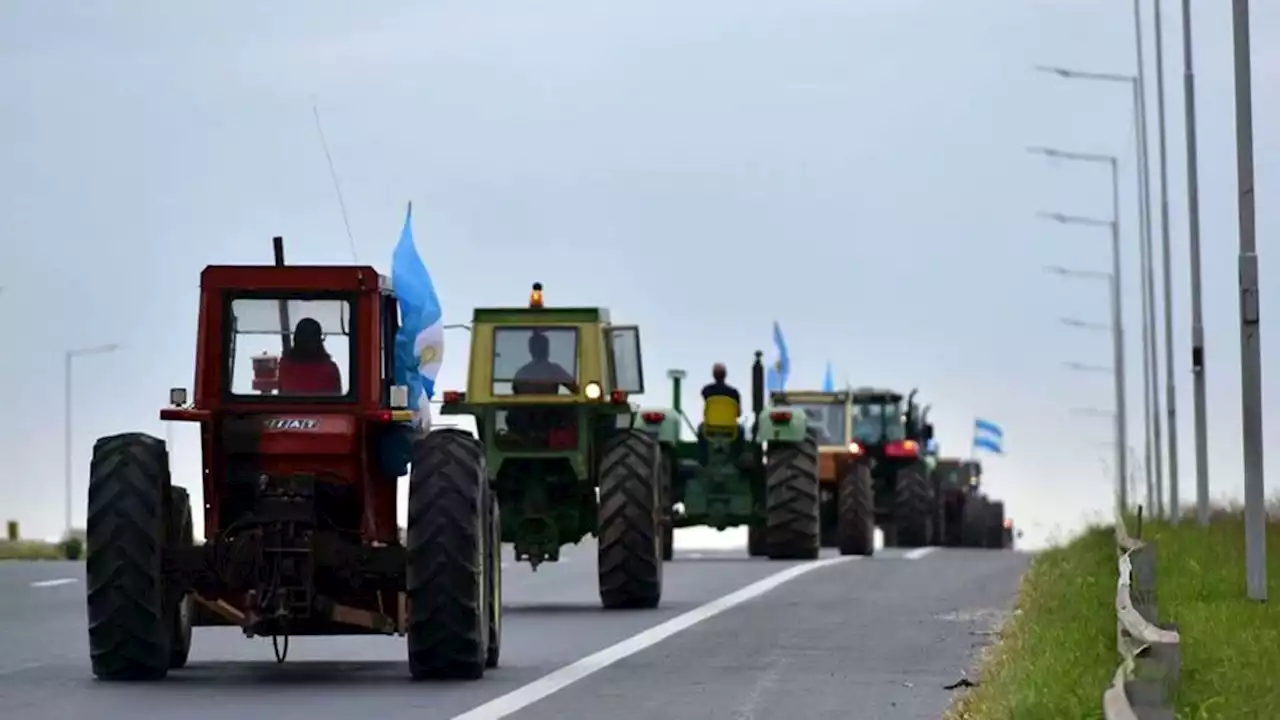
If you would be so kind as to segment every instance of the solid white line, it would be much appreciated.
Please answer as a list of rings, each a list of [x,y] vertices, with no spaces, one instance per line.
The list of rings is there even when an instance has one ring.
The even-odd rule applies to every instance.
[[[938,549],[936,546],[927,546],[914,549],[904,553],[903,558],[910,560],[918,559],[930,554]]]
[[[45,663],[33,662],[7,668],[0,669],[0,675],[10,675],[37,668],[45,666]]]
[[[39,588],[58,586],[78,582],[78,580],[74,578],[58,578],[60,579],[55,579],[33,582],[29,585]]]
[[[645,649],[700,622],[715,616],[735,606],[760,596],[785,583],[813,570],[854,559],[854,557],[834,557],[793,566],[646,630],[616,644],[569,664],[511,692],[455,717],[451,720],[498,720],[530,705],[592,674]]]

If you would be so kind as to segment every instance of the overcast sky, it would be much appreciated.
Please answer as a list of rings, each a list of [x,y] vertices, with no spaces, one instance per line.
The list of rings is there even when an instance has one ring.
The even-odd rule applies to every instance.
[[[69,348],[119,342],[121,352],[76,360],[73,435],[76,525],[83,523],[89,457],[95,436],[130,430],[166,433],[157,416],[170,386],[191,384],[200,270],[205,264],[270,262],[270,236],[283,234],[292,262],[352,263],[352,255],[312,112],[317,99],[351,219],[358,261],[387,271],[407,200],[413,200],[419,249],[434,275],[449,322],[466,321],[473,306],[523,303],[531,281],[545,283],[547,303],[601,305],[642,328],[651,402],[666,402],[663,370],[683,366],[697,382],[720,360],[745,390],[752,350],[770,350],[770,322],[781,321],[795,363],[791,386],[820,386],[824,363],[834,362],[837,380],[919,389],[932,408],[944,454],[967,454],[975,414],[1005,426],[1007,456],[987,459],[986,483],[1035,542],[1105,514],[1111,501],[1107,420],[1069,415],[1068,407],[1113,407],[1109,376],[1065,371],[1062,360],[1110,364],[1108,336],[1060,326],[1058,316],[1107,321],[1104,286],[1046,276],[1043,264],[1109,270],[1106,232],[1037,221],[1041,209],[1105,216],[1110,186],[1101,167],[1051,163],[1023,152],[1031,144],[1122,155],[1131,444],[1142,453],[1138,260],[1130,96],[1122,86],[1066,81],[1032,72],[1037,62],[1105,72],[1134,72],[1132,7],[1113,0],[775,0],[623,3],[511,0],[221,2],[4,0],[0,8],[0,312],[6,338],[0,361],[0,515],[21,520],[30,537],[60,534],[63,503],[63,354]],[[1197,2],[1196,21],[1212,485],[1214,495],[1240,495],[1241,469],[1231,14],[1228,3]],[[1182,496],[1194,498],[1189,352],[1189,285],[1178,7],[1165,1],[1170,197]],[[1280,72],[1280,6],[1252,4],[1258,216],[1263,276],[1271,274]],[[175,480],[195,488],[200,467],[194,428],[176,429]],[[458,386],[465,376],[465,335],[448,344],[441,386]],[[1263,290],[1263,318],[1280,317],[1280,293]],[[1267,413],[1269,445],[1280,437],[1280,415]],[[1267,376],[1266,401],[1277,408],[1277,382]],[[1149,95],[1155,98],[1154,55],[1148,47]],[[1268,329],[1263,346],[1274,353],[1280,329]]]

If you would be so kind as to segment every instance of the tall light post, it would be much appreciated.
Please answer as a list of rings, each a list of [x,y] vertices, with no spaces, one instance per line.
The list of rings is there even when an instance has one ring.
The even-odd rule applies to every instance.
[[[1037,70],[1070,79],[1126,84],[1130,86],[1135,118],[1135,153],[1137,161],[1141,272],[1144,419],[1145,423],[1144,451],[1146,460],[1144,467],[1148,486],[1154,486],[1156,502],[1154,508],[1158,517],[1162,514],[1163,494],[1162,434],[1160,417],[1158,339],[1156,332],[1156,304],[1154,290],[1154,271],[1150,198],[1150,176],[1145,95],[1145,66],[1142,48],[1141,0],[1134,0],[1135,28],[1135,45],[1137,49],[1137,75],[1080,71],[1054,66],[1037,66]]]
[[[1163,306],[1165,345],[1165,379],[1168,444],[1169,495],[1168,516],[1172,522],[1177,522],[1179,515],[1178,480],[1178,458],[1175,384],[1173,358],[1171,245],[1169,221],[1164,87],[1163,76],[1163,28],[1161,18],[1161,0],[1154,0],[1155,47],[1157,96],[1157,113],[1161,193],[1160,197],[1163,289],[1164,301]]]
[[[1184,112],[1187,172],[1188,227],[1189,235],[1192,315],[1192,359],[1194,434],[1196,454],[1197,521],[1203,528],[1209,524],[1206,395],[1204,367],[1204,339],[1201,282],[1200,226],[1198,184],[1198,159],[1192,38],[1192,17],[1190,0],[1182,0],[1182,32],[1184,63]]]
[[[1124,375],[1123,333],[1120,310],[1119,274],[1074,270],[1056,266],[1050,266],[1045,269],[1053,274],[1065,277],[1105,280],[1110,291],[1112,311],[1113,367],[1111,371],[1113,375],[1116,402],[1115,425],[1117,484],[1118,489],[1117,500],[1122,511],[1128,507],[1127,494],[1127,478],[1128,474],[1126,448],[1128,444],[1127,439],[1127,416]]]
[[[119,344],[107,344],[98,346],[73,349],[65,351],[64,364],[64,424],[64,466],[65,480],[64,536],[69,536],[72,529],[73,495],[73,474],[72,467],[73,445],[72,432],[73,362],[76,358],[112,352],[120,349]]]
[[[1262,398],[1261,394],[1262,378],[1260,328],[1259,274],[1256,243],[1250,39],[1248,0],[1233,0],[1233,28],[1239,233],[1239,275],[1242,401],[1247,593],[1250,599],[1263,601],[1267,600],[1266,535]]]
[[[1112,251],[1112,271],[1109,276],[1110,281],[1116,405],[1116,440],[1119,446],[1117,453],[1117,470],[1120,480],[1121,500],[1124,501],[1127,473],[1127,460],[1124,450],[1127,445],[1127,396],[1125,370],[1122,295],[1122,275],[1119,212],[1119,187],[1118,162],[1115,156],[1101,154],[1066,151],[1048,147],[1031,147],[1028,151],[1056,159],[1106,165],[1111,172],[1112,208],[1110,221],[1059,213],[1041,213],[1042,217],[1062,223],[1110,228]],[[1066,270],[1065,274],[1077,274]]]

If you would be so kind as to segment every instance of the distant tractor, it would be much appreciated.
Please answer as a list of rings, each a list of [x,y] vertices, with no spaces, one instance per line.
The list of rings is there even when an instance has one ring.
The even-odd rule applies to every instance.
[[[202,272],[193,402],[184,388],[173,389],[161,420],[197,423],[202,441],[205,544],[194,544],[190,493],[173,483],[166,442],[141,432],[102,437],[94,445],[88,496],[86,577],[89,649],[93,674],[107,680],[159,679],[187,663],[194,625],[238,625],[248,637],[270,637],[282,663],[292,635],[405,635],[411,677],[476,679],[498,663],[501,633],[500,561],[496,506],[484,476],[481,446],[471,435],[451,429],[419,434],[409,426],[408,389],[392,379],[398,303],[386,278],[365,266],[284,266],[282,241],[277,237],[275,266],[209,266]],[[406,538],[397,532],[396,480],[411,468]]]
[[[933,426],[924,420],[919,408],[914,402],[915,391],[906,397],[892,390],[867,388],[851,390],[852,419],[850,451],[852,475],[860,480],[848,484],[864,497],[868,478],[872,484],[875,522],[882,528],[886,547],[925,547],[936,539],[937,510],[936,497],[930,478],[930,459],[924,450],[933,436]],[[846,516],[850,519],[851,531],[864,533],[861,502],[836,498],[841,509],[840,526],[844,528]]]
[[[664,494],[664,559],[671,559],[674,527],[710,526],[720,530],[735,526],[748,526],[748,555],[782,559],[813,559],[819,554],[817,446],[803,415],[781,407],[765,412],[762,352],[756,352],[752,372],[752,413],[750,428],[743,425],[738,399],[715,394],[704,400],[703,421],[695,428],[681,410],[681,387],[684,371],[670,371],[673,387],[672,409],[644,409],[638,423],[660,443],[671,482]],[[682,422],[690,427],[695,439],[689,442],[681,439]]]
[[[663,586],[662,489],[669,481],[658,440],[635,426],[639,409],[629,399],[645,390],[638,326],[612,324],[608,309],[592,307],[546,307],[541,284],[535,284],[527,307],[483,308],[474,310],[467,390],[443,392],[442,415],[473,415],[483,444],[485,474],[499,501],[502,541],[512,543],[516,560],[533,566],[560,560],[561,548],[593,534],[597,538],[599,595],[605,608],[652,608],[659,605]]]
[[[1011,548],[1015,534],[1011,521],[1004,516],[1004,502],[990,500],[981,490],[982,464],[976,460],[956,458],[940,458],[933,472],[935,485],[942,500],[943,519],[942,544],[955,547]]]

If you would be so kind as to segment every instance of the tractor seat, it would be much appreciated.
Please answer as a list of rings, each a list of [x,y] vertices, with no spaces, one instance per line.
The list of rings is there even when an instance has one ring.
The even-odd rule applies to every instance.
[[[740,411],[739,403],[734,398],[727,396],[711,396],[705,400],[701,432],[706,438],[732,441],[738,439],[740,431],[739,419]]]

